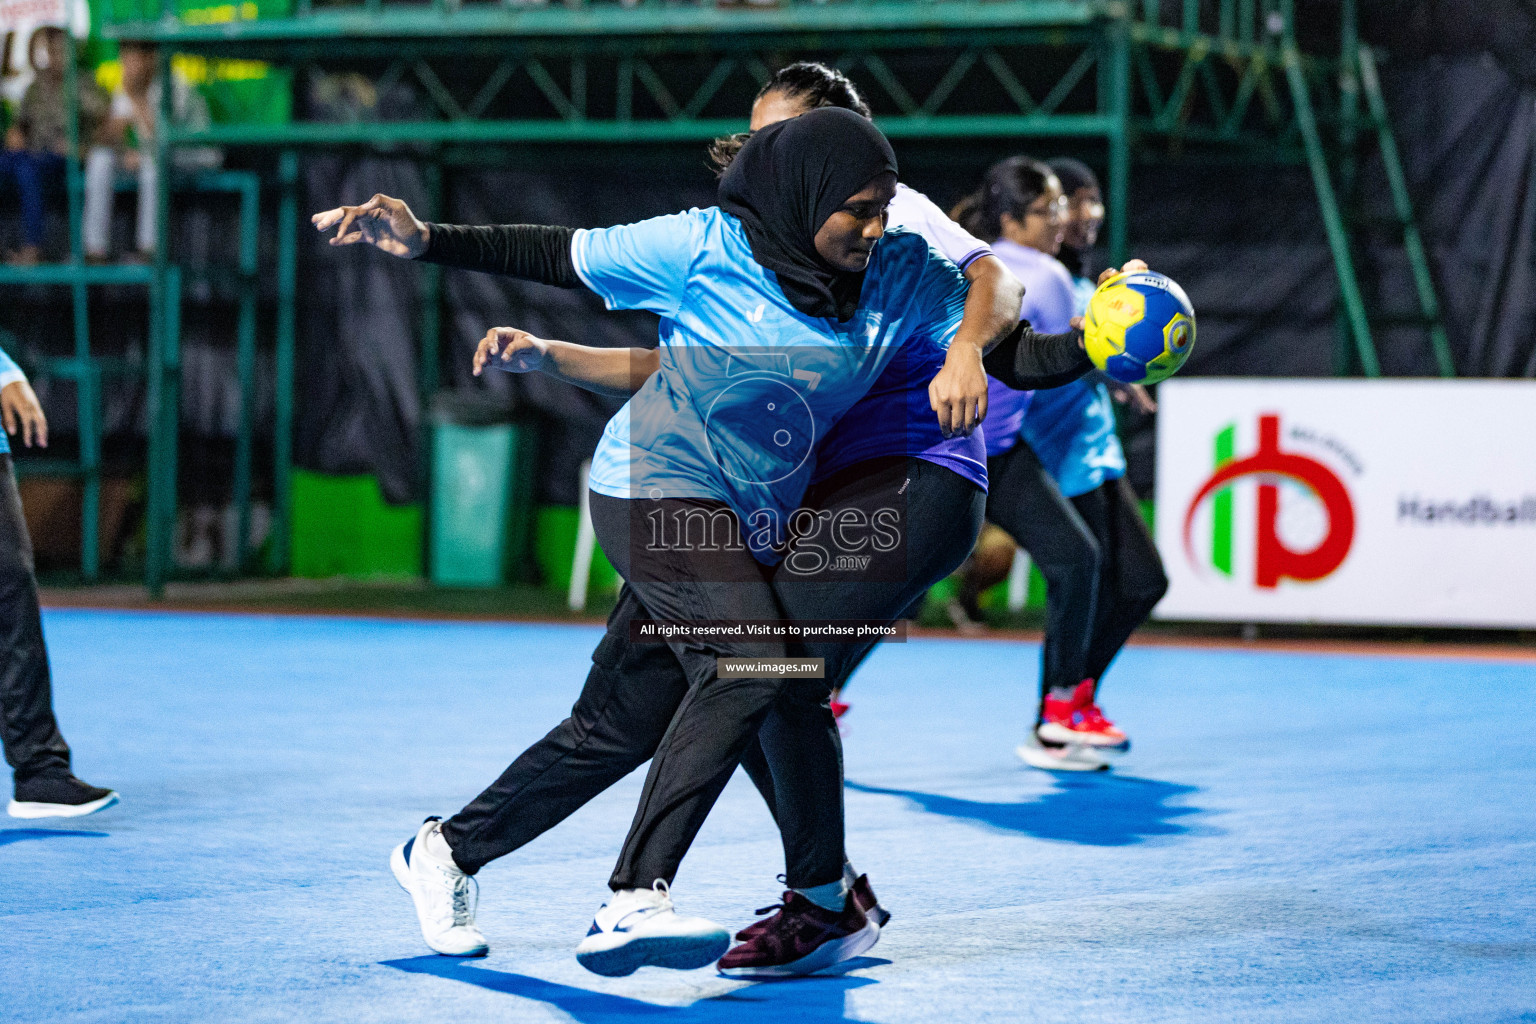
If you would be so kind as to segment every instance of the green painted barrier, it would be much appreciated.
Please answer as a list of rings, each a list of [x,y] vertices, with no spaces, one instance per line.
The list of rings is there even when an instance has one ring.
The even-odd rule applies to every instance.
[[[569,591],[579,519],[579,510],[574,506],[551,505],[538,507],[535,519],[535,557],[540,570],[540,577],[545,588],[563,595]],[[617,593],[619,577],[599,546],[594,552],[588,590],[589,595]]]
[[[333,476],[300,470],[293,473],[291,555],[294,576],[317,578],[334,577],[420,576],[421,572],[422,509],[419,505],[391,506],[385,502],[374,476]]]

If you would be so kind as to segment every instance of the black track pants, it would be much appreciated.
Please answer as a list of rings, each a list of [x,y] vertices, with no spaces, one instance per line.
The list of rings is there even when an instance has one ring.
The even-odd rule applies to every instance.
[[[1085,678],[1099,681],[1132,633],[1145,621],[1169,585],[1159,555],[1142,517],[1134,495],[1124,478],[1107,481],[1094,490],[1067,500],[1027,444],[1021,440],[1012,450],[989,459],[990,491],[986,516],[1010,534],[1040,568],[1047,585],[1047,620],[1042,655],[1040,699],[1053,687],[1072,687]]]
[[[664,644],[632,644],[629,640],[630,622],[648,618],[628,586],[609,618],[608,632],[592,654],[592,666],[570,716],[522,754],[488,788],[444,824],[443,831],[459,866],[470,873],[532,841],[651,758],[689,687],[674,653]]]
[[[0,743],[17,780],[40,776],[68,774],[71,753],[60,733],[52,709],[50,671],[41,623],[32,552],[9,454],[0,454]]]
[[[1062,496],[1057,486],[1027,443],[1021,440],[1011,449],[989,459],[989,489],[986,518],[1003,529],[1028,553],[1046,581],[1046,625],[1042,650],[1041,693],[1055,687],[1070,687],[1089,677],[1087,663],[1097,615],[1101,567],[1100,542],[1071,501]]]
[[[796,581],[785,564],[775,574],[776,592],[791,619],[843,618],[888,621],[907,615],[932,585],[953,573],[966,559],[982,526],[986,495],[979,487],[947,468],[915,457],[864,462],[820,484],[806,495],[806,506],[830,511],[834,517],[852,509],[871,517],[882,508],[898,508],[903,525],[901,547],[891,562],[866,574],[824,572],[815,580]],[[807,859],[806,843],[814,842],[820,823],[802,824],[793,808],[801,806],[826,807],[807,793],[794,794],[786,787],[782,765],[793,762],[786,756],[773,756],[768,748],[770,733],[765,725],[761,746],[752,745],[744,755],[741,764],[778,820],[785,848],[787,870]],[[873,649],[873,643],[808,643],[805,654],[827,659],[826,694],[842,686]],[[842,829],[841,773],[838,774],[837,829]]]
[[[625,586],[572,716],[523,754],[483,794],[445,824],[444,831],[460,866],[472,871],[530,841],[649,758],[658,749],[692,688],[676,653],[668,645],[630,642],[630,622],[650,617],[631,586]],[[917,557],[899,565],[916,573],[911,581],[890,579],[893,562],[874,567],[861,578],[832,579],[834,572],[816,573],[810,581],[782,569],[774,581],[783,613],[792,618],[883,618],[880,609],[898,605],[927,587],[920,577],[936,572],[941,579],[963,559],[981,526],[982,492],[949,471],[919,460],[876,460],[807,496],[806,504],[834,514],[841,507],[897,507],[914,549],[944,546],[947,551],[930,564]],[[840,741],[826,701],[835,673],[849,672],[868,647],[827,643],[789,653],[829,658],[829,679],[785,682],[745,757],[755,780],[782,822],[789,884],[799,889],[835,880],[843,862]],[[678,845],[663,857],[679,862],[696,829],[659,829],[644,820],[645,802],[634,827],[654,843]],[[623,859],[615,882],[620,888],[654,867],[626,868]],[[923,495],[942,492],[950,497],[927,502]],[[713,777],[712,766],[704,762],[698,770]],[[778,769],[777,777],[767,769],[768,757]],[[685,761],[674,755],[674,770]]]
[[[1099,681],[1132,633],[1144,623],[1169,586],[1159,554],[1143,519],[1135,495],[1124,478],[1104,482],[1099,488],[1071,499],[1072,504],[1095,538],[1099,552],[1099,581],[1096,619],[1084,664],[1084,677]]]

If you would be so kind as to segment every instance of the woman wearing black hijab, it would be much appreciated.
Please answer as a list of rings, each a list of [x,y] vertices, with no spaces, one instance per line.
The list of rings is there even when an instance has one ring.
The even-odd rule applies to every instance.
[[[760,132],[743,151],[739,172],[721,185],[722,207],[600,231],[529,227],[473,228],[421,225],[400,202],[385,198],[315,216],[317,228],[340,225],[334,245],[367,241],[388,252],[595,290],[613,307],[648,308],[663,316],[661,366],[610,424],[593,463],[591,507],[598,537],[651,617],[673,621],[782,619],[768,577],[808,478],[810,445],[869,388],[898,346],[944,345],[964,310],[964,279],[916,236],[895,235],[881,243],[884,207],[895,187],[895,163],[887,143],[866,119],[829,109]],[[724,951],[725,931],[673,913],[665,886],[744,750],[774,705],[795,688],[781,679],[717,678],[717,658],[736,655],[759,659],[788,653],[783,639],[699,635],[669,644],[685,676],[681,692],[632,686],[623,660],[612,658],[611,634],[594,656],[594,670],[571,719],[523,756],[483,795],[441,828],[430,821],[394,855],[395,874],[415,899],[424,935],[435,950],[463,955],[486,949],[467,904],[468,874],[546,829],[610,783],[610,743],[644,756],[645,743],[625,742],[624,730],[647,734],[665,722],[637,816],[610,885],[614,889],[577,956],[599,973],[625,974],[644,964],[699,967]],[[770,761],[809,764],[838,752],[808,695],[802,720],[815,727],[762,736]],[[846,957],[875,936],[856,903],[826,914],[808,953],[828,945]],[[797,890],[840,882],[843,864],[840,822],[835,839],[788,881]],[[613,703],[629,707],[619,723],[603,719]]]

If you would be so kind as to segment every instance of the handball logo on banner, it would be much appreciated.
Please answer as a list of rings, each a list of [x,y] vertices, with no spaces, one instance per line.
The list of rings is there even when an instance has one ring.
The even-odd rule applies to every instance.
[[[1351,496],[1342,478],[1327,463],[1293,450],[1282,450],[1279,414],[1259,415],[1257,450],[1243,458],[1234,457],[1236,424],[1230,424],[1215,436],[1215,469],[1190,501],[1183,523],[1183,539],[1187,557],[1196,568],[1208,567],[1229,578],[1235,577],[1236,491],[1242,485],[1252,485],[1256,490],[1254,526],[1253,581],[1256,587],[1273,590],[1284,580],[1312,583],[1330,576],[1345,562],[1354,540],[1356,516]],[[1198,515],[1209,502],[1210,554],[1208,562],[1197,556],[1194,535]],[[1282,528],[1282,520],[1300,520],[1312,535],[1299,543]]]

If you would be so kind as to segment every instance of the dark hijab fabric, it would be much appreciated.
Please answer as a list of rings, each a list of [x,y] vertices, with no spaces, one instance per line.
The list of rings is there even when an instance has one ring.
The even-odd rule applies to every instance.
[[[896,158],[890,144],[868,118],[842,108],[820,108],[761,129],[752,134],[721,179],[718,193],[719,207],[742,221],[756,262],[774,273],[790,304],[807,316],[849,320],[857,307],[865,273],[838,271],[817,253],[813,239],[825,221],[849,199],[881,174],[897,174]]]

